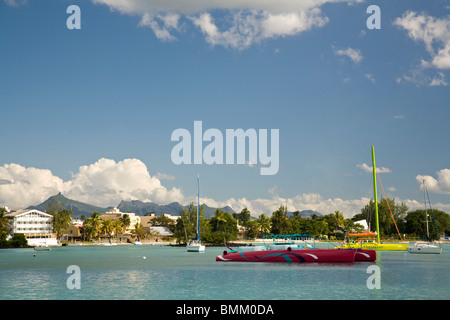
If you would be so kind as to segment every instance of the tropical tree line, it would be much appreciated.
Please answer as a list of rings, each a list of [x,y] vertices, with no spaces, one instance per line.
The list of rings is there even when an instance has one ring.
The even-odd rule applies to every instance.
[[[430,210],[428,207],[427,211],[421,209],[410,211],[404,202],[397,204],[394,199],[387,198],[387,199],[382,198],[378,204],[379,229],[381,238],[397,238],[401,237],[414,239],[435,240],[444,235],[450,235],[450,215],[443,211],[434,209]],[[376,226],[375,213],[375,203],[372,199],[365,207],[361,209],[361,213],[356,215],[351,219],[355,221],[365,219],[371,227],[371,230],[375,230]],[[428,220],[429,231],[427,236],[426,220]]]
[[[314,215],[310,218],[302,217],[298,211],[288,215],[285,207],[281,206],[269,217],[264,214],[260,214],[257,218],[253,218],[249,210],[245,208],[239,213],[235,213],[231,214],[220,209],[215,210],[214,215],[209,219],[204,218],[203,206],[200,206],[200,213],[201,239],[204,243],[221,244],[237,239],[239,227],[244,232],[243,237],[249,239],[260,238],[266,235],[273,234],[309,234],[316,237],[322,237],[327,236],[336,237],[336,233],[345,229],[360,230],[362,227],[349,219],[345,219],[342,213],[338,211],[325,216]],[[191,238],[195,238],[197,234],[196,227],[196,208],[192,203],[189,208],[181,212],[181,216],[178,220],[174,232],[174,236],[178,243],[187,243]]]
[[[365,219],[371,231],[376,231],[375,212],[375,204],[372,199],[360,212],[349,219],[344,217],[344,213],[338,211],[325,215],[313,215],[309,217],[301,216],[299,210],[288,214],[286,207],[280,206],[270,217],[263,214],[259,215],[256,219],[252,217],[249,210],[245,208],[239,213],[230,213],[217,209],[211,219],[205,219],[203,206],[200,207],[201,238],[203,242],[218,244],[237,239],[238,225],[244,232],[244,237],[252,239],[271,234],[308,234],[318,238],[323,238],[341,240],[345,239],[349,233],[359,232],[363,231],[363,226],[354,222]],[[427,239],[427,235],[425,219],[425,210],[418,210],[410,211],[404,202],[397,204],[394,199],[381,199],[378,205],[379,231],[381,239]],[[196,237],[197,215],[196,208],[192,203],[189,208],[182,211],[181,216],[172,230],[178,243],[185,243],[190,239]],[[450,234],[450,215],[440,210],[433,210],[433,215],[427,210],[429,222],[429,240],[437,239],[441,236]]]
[[[125,214],[119,219],[100,218],[100,214],[97,212],[93,212],[91,216],[87,218],[84,216],[80,216],[83,223],[80,228],[81,236],[83,241],[98,240],[102,237],[107,238],[110,243],[113,237],[119,237],[125,233],[131,223],[129,215]],[[47,209],[47,213],[53,214],[53,232],[57,234],[57,238],[60,239],[63,235],[67,233],[68,229],[71,225],[71,218],[72,210],[57,208]],[[142,224],[136,223],[133,230],[131,232],[134,237],[139,240],[143,239],[149,236],[156,236],[143,228]]]
[[[205,219],[204,207],[200,205],[200,219],[201,239],[204,243],[221,244],[237,239],[239,229],[243,232],[244,238],[252,239],[271,234],[308,234],[318,238],[336,239],[340,240],[345,239],[348,233],[362,231],[362,226],[354,221],[366,220],[371,230],[375,231],[376,227],[375,216],[375,204],[372,200],[350,219],[344,218],[344,214],[338,211],[325,215],[313,215],[309,217],[302,216],[299,211],[288,214],[286,207],[281,206],[269,217],[262,213],[256,218],[252,217],[250,212],[246,207],[238,213],[231,214],[220,209],[215,210],[214,215],[209,219]],[[418,239],[436,239],[441,236],[450,234],[450,215],[440,210],[427,211],[429,223],[429,233],[427,234],[425,219],[425,210],[418,210],[410,211],[405,203],[396,203],[394,199],[380,199],[378,206],[379,228],[381,239]],[[102,219],[98,212],[93,212],[89,218],[82,216],[83,224],[81,231],[83,240],[87,241],[106,236],[110,242],[112,237],[125,233],[131,222],[130,218],[126,213],[119,220]],[[152,221],[152,225],[168,227],[173,233],[177,243],[183,244],[197,237],[197,208],[192,202],[189,207],[180,211],[180,218],[175,222],[171,219],[163,215],[155,217]],[[72,210],[64,209],[53,205],[45,211],[53,215],[53,228],[59,240],[66,232],[71,223]],[[5,242],[9,231],[9,222],[5,215],[5,211],[0,208],[0,241]],[[134,237],[139,240],[155,236],[138,223],[132,231]],[[23,241],[17,237],[16,244],[20,245]]]
[[[82,216],[81,219],[83,221],[83,225],[81,231],[83,240],[88,241],[93,239],[97,239],[97,240],[101,237],[107,237],[110,243],[113,236],[118,237],[124,234],[131,224],[131,220],[128,214],[124,214],[121,218],[115,220],[107,218],[100,218],[100,214],[97,212],[93,212],[89,218]],[[136,223],[131,231],[132,235],[138,240],[146,238],[149,236],[156,236],[148,231],[143,229],[142,223]]]
[[[254,234],[265,234],[270,232],[270,219],[263,214],[258,217],[258,219],[251,220],[250,213],[246,207],[238,214],[235,213],[231,214],[220,209],[216,209],[213,216],[209,219],[205,219],[204,207],[200,206],[199,218],[201,238],[202,242],[213,244],[222,244],[232,240],[236,240],[239,230],[238,226],[248,223],[250,232],[250,220],[251,222],[251,229]],[[188,242],[189,240],[197,237],[197,209],[192,202],[189,207],[181,211],[180,216],[173,229],[174,237],[178,243],[183,244]]]
[[[269,216],[261,214],[256,218],[252,217],[250,212],[246,207],[238,213],[231,214],[220,209],[216,209],[213,216],[209,219],[205,218],[204,206],[200,206],[199,222],[200,226],[202,243],[221,244],[237,239],[239,230],[243,231],[244,238],[249,239],[259,238],[265,235],[288,234],[308,234],[318,238],[325,238],[331,240],[344,240],[349,232],[361,232],[364,227],[354,222],[365,219],[371,230],[375,231],[376,227],[375,216],[375,204],[372,199],[360,212],[349,219],[344,217],[343,213],[338,211],[325,215],[313,215],[309,217],[301,216],[299,210],[288,214],[286,207],[281,206]],[[427,235],[424,210],[409,211],[405,203],[397,204],[394,199],[380,199],[378,205],[379,231],[382,239],[412,239],[426,239]],[[180,218],[175,222],[171,219],[163,215],[155,217],[152,221],[152,226],[163,226],[168,228],[173,232],[173,236],[177,243],[184,244],[190,240],[197,237],[197,208],[192,202],[189,207],[180,211]],[[120,220],[101,219],[96,211],[89,218],[84,219],[83,240],[97,239],[101,236],[110,238],[114,235],[122,234],[130,225],[130,217],[125,214]],[[433,217],[439,236],[450,234],[450,215],[440,210],[433,210],[433,215],[428,209],[429,227],[429,239],[437,239],[433,221]],[[59,232],[58,227],[67,223],[67,217],[72,212],[63,209],[57,213],[53,212],[55,232]],[[137,224],[132,232],[135,237],[142,239],[155,236],[142,228],[142,224]]]

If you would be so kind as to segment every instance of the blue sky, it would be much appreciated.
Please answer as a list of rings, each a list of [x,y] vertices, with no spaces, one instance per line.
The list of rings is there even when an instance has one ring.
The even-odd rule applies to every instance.
[[[371,174],[365,171],[363,164],[371,166],[370,145],[375,145],[377,167],[388,168],[381,176],[386,195],[406,202],[411,208],[422,207],[421,175],[425,178],[435,206],[450,212],[449,86],[450,52],[450,5],[443,1],[335,1],[290,2],[288,6],[278,2],[245,0],[236,4],[215,0],[205,7],[202,1],[192,1],[190,8],[182,7],[183,1],[111,1],[41,1],[3,0],[0,4],[0,103],[2,123],[0,130],[0,205],[16,207],[39,203],[56,191],[81,201],[113,206],[123,198],[161,203],[174,201],[189,202],[196,192],[196,174],[200,174],[203,200],[212,205],[231,205],[237,211],[248,205],[254,215],[271,212],[280,205],[287,203],[290,210],[312,209],[326,214],[340,209],[348,217],[358,212],[372,195]],[[193,133],[194,120],[202,120],[204,129],[280,129],[280,168],[276,175],[262,176],[257,167],[245,165],[173,165],[170,155],[175,143],[169,139],[176,128],[185,128]],[[366,27],[367,7],[376,3],[381,9],[381,30],[371,30]],[[66,8],[74,3],[81,8],[81,30],[68,30]]]

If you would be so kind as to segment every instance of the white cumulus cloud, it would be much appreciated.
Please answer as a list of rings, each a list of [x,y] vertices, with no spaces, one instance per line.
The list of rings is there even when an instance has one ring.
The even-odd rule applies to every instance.
[[[361,164],[357,164],[357,167],[365,171],[365,172],[372,173],[373,171],[373,166],[370,166],[365,163]],[[382,167],[377,167],[376,169],[377,173],[389,173],[392,171],[388,168]]]
[[[61,191],[64,187],[64,183],[62,179],[53,175],[49,169],[27,168],[18,164],[13,163],[11,164],[6,164],[0,167],[0,180],[3,182],[0,185],[0,206],[7,206],[14,209],[19,209],[38,204],[44,201],[49,197]]]
[[[217,45],[242,50],[265,39],[289,36],[301,33],[315,27],[322,27],[328,22],[328,18],[322,14],[320,8],[323,4],[342,2],[350,4],[362,2],[359,0],[283,0],[279,1],[265,0],[233,0],[229,1],[215,0],[206,1],[202,0],[183,1],[174,0],[91,0],[96,4],[108,6],[111,10],[130,15],[141,17],[140,25],[150,27],[157,37],[164,41],[176,40],[174,33],[180,31],[179,24],[181,18],[188,22],[189,21],[203,33],[207,42],[213,46]],[[218,23],[213,15],[219,14],[225,14],[225,23]]]
[[[102,158],[95,163],[88,166],[81,166],[78,173],[73,176],[73,179],[65,183],[65,190],[64,194],[71,198],[84,202],[101,206],[107,206],[116,205],[122,200],[135,200],[150,201],[158,203],[163,203],[183,200],[182,192],[176,188],[169,190],[162,186],[160,180],[155,177],[151,177],[145,164],[141,161],[137,159],[126,159],[116,163],[114,160]]]
[[[52,174],[51,170],[28,167],[13,163],[0,166],[0,206],[7,206],[14,209],[20,209],[39,204],[59,192],[68,198],[103,207],[112,206],[117,206],[121,200],[137,200],[165,204],[177,201],[182,204],[196,203],[196,195],[184,195],[180,189],[176,188],[168,189],[161,184],[161,179],[174,179],[173,176],[159,173],[155,176],[151,176],[146,165],[138,159],[126,159],[117,162],[111,159],[102,158],[92,164],[81,166],[70,180],[65,182],[60,178]],[[357,214],[371,200],[365,196],[357,199],[325,198],[317,193],[305,193],[289,197],[280,196],[281,190],[275,186],[269,190],[270,196],[266,198],[247,199],[246,197],[232,198],[222,201],[206,197],[201,197],[200,201],[212,207],[220,207],[229,206],[238,212],[247,207],[253,216],[258,216],[263,213],[269,216],[282,205],[287,205],[289,211],[304,210],[314,210],[326,215],[337,210],[341,211],[347,219]],[[415,178],[420,183],[425,179],[428,190],[435,193],[450,194],[450,169],[442,169],[437,174],[437,178],[419,175]],[[423,204],[415,200],[404,200],[396,199],[398,203],[405,202],[411,210],[423,208]],[[449,212],[450,204],[436,203],[432,207]],[[371,172],[371,168],[367,164],[357,165],[365,171]],[[379,172],[390,172],[389,168],[379,168]]]
[[[423,181],[425,181],[426,187],[429,191],[442,194],[450,194],[450,169],[443,169],[437,172],[437,179],[431,176],[427,175],[417,175],[416,178],[417,182],[421,185],[421,188],[423,188]]]
[[[339,49],[335,50],[335,54],[339,56],[346,56],[350,59],[355,63],[358,63],[362,61],[363,59],[363,57],[359,49],[355,49],[348,47],[350,48],[343,49]]]
[[[179,30],[178,24],[180,16],[177,14],[168,14],[164,16],[160,15],[154,16],[148,13],[145,13],[142,18],[139,24],[141,26],[146,26],[151,28],[157,38],[163,41],[172,41],[177,39],[169,32],[172,30]]]
[[[447,86],[443,72],[438,72],[438,76],[431,76],[426,74],[425,71],[428,67],[440,70],[445,70],[450,69],[450,16],[442,18],[437,18],[424,13],[420,14],[413,11],[408,11],[394,21],[394,25],[404,29],[408,32],[408,36],[413,40],[417,42],[422,42],[425,46],[425,48],[430,57],[429,61],[422,60],[419,66],[412,70],[410,76],[403,76],[403,80],[414,83],[418,85],[439,86]]]
[[[117,206],[121,200],[139,200],[160,203],[168,203],[176,201],[182,202],[184,198],[180,189],[176,188],[168,189],[163,186],[158,178],[150,176],[146,165],[138,159],[127,159],[117,162],[113,160],[103,158],[90,165],[81,166],[78,172],[74,174],[71,180],[64,182],[61,178],[54,176],[50,170],[33,168],[27,168],[17,164],[6,164],[0,168],[0,205],[18,209],[41,203],[51,196],[61,192],[69,198],[99,206]]]

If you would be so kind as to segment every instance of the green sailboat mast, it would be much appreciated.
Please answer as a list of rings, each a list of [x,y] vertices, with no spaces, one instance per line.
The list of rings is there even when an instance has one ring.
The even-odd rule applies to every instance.
[[[380,243],[379,221],[378,216],[378,211],[377,192],[376,172],[375,157],[374,146],[372,146],[372,155],[373,173],[373,177],[374,193],[375,211],[376,227],[377,239],[377,243]]]

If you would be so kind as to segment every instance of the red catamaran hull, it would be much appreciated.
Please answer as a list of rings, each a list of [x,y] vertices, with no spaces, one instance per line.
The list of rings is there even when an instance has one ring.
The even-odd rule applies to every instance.
[[[361,249],[357,248],[356,251],[355,257],[355,261],[376,261],[376,252],[375,250],[365,249]]]
[[[216,261],[222,261],[226,262],[230,261],[243,262],[295,262],[299,263],[312,262],[343,262],[366,261],[376,261],[376,252],[373,250],[351,249],[299,249],[297,250],[293,249],[291,250],[275,250],[259,251],[231,252],[224,251],[224,253],[216,257]]]

